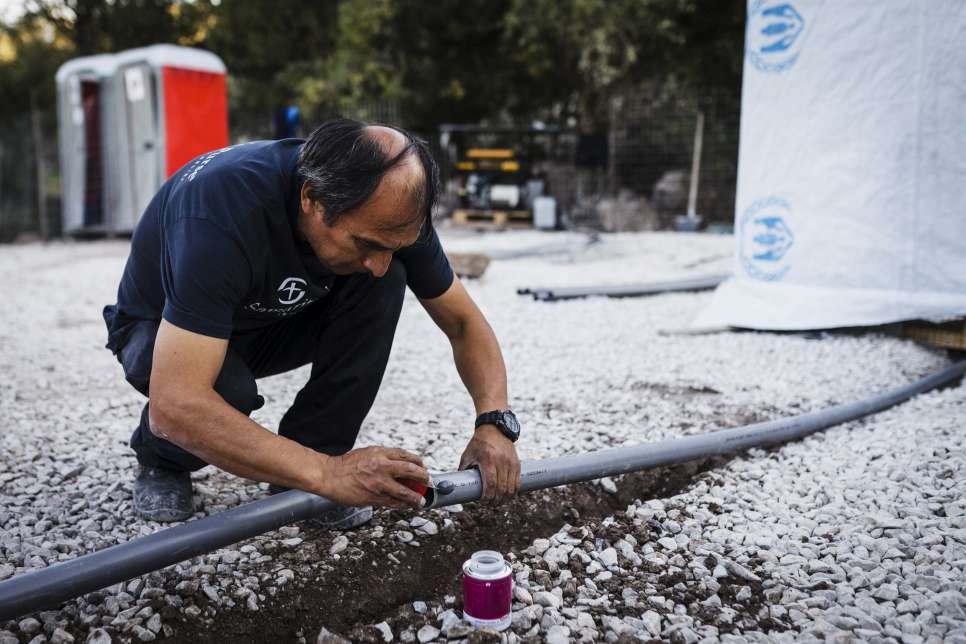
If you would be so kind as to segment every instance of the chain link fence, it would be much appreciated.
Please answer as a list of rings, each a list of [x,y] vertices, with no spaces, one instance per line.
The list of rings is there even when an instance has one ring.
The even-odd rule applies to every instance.
[[[699,112],[704,115],[703,139],[697,195],[697,212],[708,222],[729,223],[733,220],[740,112],[738,91],[720,87],[710,91],[653,86],[626,92],[611,99],[610,128],[604,132],[565,131],[555,138],[537,166],[567,226],[613,231],[673,228],[674,216],[686,213],[696,124]],[[21,115],[0,125],[0,242],[59,236],[61,211],[55,110],[46,110]],[[273,114],[231,112],[231,142],[271,138],[277,134]],[[395,102],[374,102],[342,116],[405,126],[405,116]],[[338,114],[325,111],[302,117],[294,134],[305,137],[316,125]],[[419,132],[437,152],[445,176],[448,162],[439,146],[439,132]]]
[[[0,242],[22,241],[39,238],[47,239],[60,234],[60,195],[57,157],[56,116],[53,110],[22,114],[4,121],[0,127]]]
[[[701,114],[702,143],[698,168],[695,210],[706,222],[729,223],[733,220],[737,167],[740,112],[738,92],[720,88],[708,91],[654,86],[630,91],[613,98],[610,105],[610,126],[607,132],[582,134],[578,138],[573,168],[559,168],[551,189],[563,211],[575,225],[610,231],[673,228],[675,216],[687,213],[696,132]]]

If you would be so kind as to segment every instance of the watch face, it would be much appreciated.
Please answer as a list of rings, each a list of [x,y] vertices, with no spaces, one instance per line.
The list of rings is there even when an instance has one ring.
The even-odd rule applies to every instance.
[[[502,420],[506,428],[515,435],[519,435],[520,431],[520,425],[514,414],[510,411],[505,411],[502,415]]]

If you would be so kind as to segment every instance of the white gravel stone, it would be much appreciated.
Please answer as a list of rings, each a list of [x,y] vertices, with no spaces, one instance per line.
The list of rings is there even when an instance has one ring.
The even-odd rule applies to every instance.
[[[886,583],[878,587],[872,594],[873,597],[885,601],[894,601],[899,597],[899,593],[896,584]]]
[[[377,624],[375,624],[375,628],[381,632],[384,642],[389,642],[393,641],[394,637],[393,631],[387,622],[384,621]]]
[[[474,631],[474,627],[464,620],[457,618],[457,619],[449,621],[442,630],[442,631],[448,639],[460,639],[468,636]]]
[[[419,532],[429,535],[433,535],[438,534],[439,530],[438,526],[435,522],[431,521],[427,521],[418,528]]]
[[[592,615],[588,613],[580,612],[582,613],[578,613],[576,620],[577,626],[582,629],[596,629],[597,625]]]
[[[535,554],[539,555],[543,555],[550,547],[550,540],[542,538],[538,538],[533,541],[532,547]]]
[[[53,632],[50,637],[51,644],[71,644],[76,640],[73,636],[61,628],[57,627]]]
[[[424,644],[437,638],[440,634],[440,630],[430,625],[425,625],[417,631],[418,642]]]
[[[533,594],[533,602],[539,605],[556,609],[560,608],[562,604],[561,598],[551,592],[545,591],[540,591]]]
[[[527,589],[520,585],[514,585],[513,590],[513,595],[516,600],[524,604],[529,605],[533,604],[533,598],[531,594]]]
[[[656,638],[660,636],[662,631],[661,625],[662,621],[660,614],[652,610],[647,610],[640,616],[648,633],[652,637]]]
[[[555,625],[550,627],[546,635],[545,641],[549,644],[567,644],[570,642],[571,630],[567,627],[563,625]]]
[[[349,538],[345,535],[340,535],[334,539],[329,549],[329,553],[332,555],[340,553],[346,549],[349,544]]]
[[[567,553],[563,547],[549,547],[543,554],[543,558],[546,562],[558,564],[562,564],[567,562],[569,558]]]
[[[663,549],[670,551],[675,551],[678,547],[676,540],[670,537],[663,537],[658,539],[658,543]]]
[[[350,644],[349,640],[331,631],[324,627],[322,627],[319,632],[316,639],[316,644]]]
[[[446,249],[501,251],[483,279],[465,284],[499,336],[524,433],[517,447],[522,458],[536,459],[666,439],[824,408],[906,383],[949,362],[946,354],[888,335],[725,333],[701,335],[658,335],[664,329],[683,329],[712,296],[709,292],[626,299],[591,298],[549,305],[515,295],[516,287],[654,280],[730,270],[734,239],[726,236],[659,233],[604,235],[592,246],[574,232],[515,231],[481,235],[439,227]],[[767,452],[754,449],[695,479],[692,488],[677,496],[641,502],[617,515],[643,531],[661,525],[633,551],[649,566],[680,568],[687,591],[702,583],[727,604],[729,582],[765,587],[765,615],[782,615],[795,625],[783,642],[822,636],[901,641],[958,641],[966,627],[962,582],[966,561],[966,441],[961,430],[966,388],[961,384]],[[6,294],[0,356],[0,394],[5,423],[0,435],[0,579],[156,531],[159,526],[133,518],[130,505],[131,450],[126,446],[144,400],[122,379],[117,362],[105,349],[100,307],[113,300],[129,244],[111,241],[6,246],[0,254],[0,279],[18,286]],[[391,444],[422,453],[429,469],[452,470],[465,444],[462,428],[473,411],[460,404],[439,407],[438,400],[465,400],[448,346],[410,293],[401,317],[383,387],[360,433],[359,445]],[[580,613],[606,614],[626,598],[591,580],[605,570],[587,553],[613,546],[621,556],[613,578],[642,589],[632,616],[669,611],[662,639],[718,638],[697,622],[671,589],[655,591],[645,570],[631,571],[635,559],[608,533],[608,545],[536,539],[529,550],[539,556],[552,547],[574,546],[552,576],[531,586],[530,626],[514,634],[545,639],[551,627],[566,626],[572,639],[583,637]],[[193,562],[164,569],[148,586],[159,589],[192,580],[208,598],[206,610],[231,599],[237,581],[253,573],[254,562],[279,547],[301,554],[300,533],[291,525],[266,542],[255,540],[204,558],[205,573]],[[135,621],[144,587],[108,589],[89,625],[80,626],[75,603],[49,613],[76,632],[112,619],[125,641],[151,631]],[[209,467],[194,476],[200,516],[263,496],[265,490]],[[306,378],[305,369],[260,382],[269,402],[252,417],[273,429]],[[756,616],[723,605],[719,618],[750,641],[767,641]],[[571,245],[567,252],[510,258],[520,248],[546,243]],[[186,602],[162,591],[155,599],[180,609]],[[406,431],[399,418],[421,421],[422,432]],[[752,599],[751,588],[739,589],[743,602]],[[236,600],[258,604],[256,592]],[[664,592],[668,605],[651,601]],[[434,424],[422,423],[431,408]],[[580,611],[564,617],[563,606]]]
[[[89,634],[86,640],[86,644],[112,644],[112,639],[108,632],[101,628],[94,628]]]
[[[618,554],[615,548],[610,547],[599,553],[600,563],[607,567],[615,566],[618,562]]]
[[[147,628],[156,634],[160,632],[162,628],[162,622],[160,614],[155,614],[150,617],[145,625]]]

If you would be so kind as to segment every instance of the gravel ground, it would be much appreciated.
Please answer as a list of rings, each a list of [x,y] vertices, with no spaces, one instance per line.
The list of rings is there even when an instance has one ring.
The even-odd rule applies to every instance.
[[[677,642],[816,639],[912,642],[966,641],[966,447],[963,436],[966,386],[925,395],[890,411],[769,452],[754,450],[703,474],[662,498],[631,494],[628,505],[593,520],[577,512],[514,545],[504,544],[515,569],[517,602],[509,641],[670,639]],[[696,336],[661,333],[685,328],[710,297],[705,293],[544,303],[515,295],[518,287],[620,283],[723,272],[730,268],[732,239],[724,236],[669,234],[604,235],[594,244],[578,234],[518,231],[480,235],[450,228],[441,232],[449,251],[491,251],[497,256],[482,279],[467,286],[500,337],[509,370],[511,400],[524,426],[520,455],[536,458],[667,438],[817,409],[907,382],[948,363],[945,354],[885,335],[722,333]],[[123,240],[5,247],[0,252],[0,283],[6,304],[0,329],[0,377],[0,580],[155,531],[161,526],[133,518],[129,496],[134,458],[126,444],[144,400],[121,377],[120,367],[104,346],[100,308],[112,300],[128,248]],[[341,537],[291,527],[0,626],[0,642],[186,640],[225,613],[243,611],[257,621],[298,600],[299,582],[318,574],[339,572],[368,541],[378,558],[384,539],[402,545],[471,530],[472,507],[461,513],[432,512],[424,518],[382,513],[373,528]],[[360,444],[395,444],[420,452],[434,469],[453,470],[470,431],[473,408],[456,375],[448,345],[412,297],[405,306],[382,390],[360,436]],[[424,581],[422,606],[407,602],[377,620],[355,623],[357,635],[377,623],[403,641],[466,637],[455,599]],[[265,487],[207,468],[195,475],[199,517],[263,496]],[[259,381],[268,403],[254,418],[273,428],[307,374],[302,370]],[[627,494],[632,481],[602,481],[601,492]],[[314,640],[319,626],[306,624],[301,639]]]

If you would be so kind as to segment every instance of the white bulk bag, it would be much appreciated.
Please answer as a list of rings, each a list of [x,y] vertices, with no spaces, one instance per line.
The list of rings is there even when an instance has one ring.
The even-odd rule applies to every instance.
[[[695,327],[729,326],[782,330],[872,325],[917,318],[941,319],[966,315],[966,3],[962,0],[750,0],[747,24],[735,223],[736,263],[734,277],[718,288],[709,307],[694,322]]]

